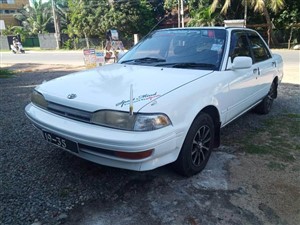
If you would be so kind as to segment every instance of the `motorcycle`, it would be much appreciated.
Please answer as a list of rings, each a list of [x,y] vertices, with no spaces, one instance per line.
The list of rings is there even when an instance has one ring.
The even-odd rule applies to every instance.
[[[22,45],[21,42],[18,41],[19,42],[16,42],[14,46],[12,43],[11,48],[11,49],[14,54],[19,53],[25,53],[25,50],[24,50]]]

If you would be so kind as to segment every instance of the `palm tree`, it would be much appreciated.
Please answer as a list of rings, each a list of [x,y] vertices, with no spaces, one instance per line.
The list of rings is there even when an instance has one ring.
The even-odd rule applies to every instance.
[[[191,18],[188,23],[187,25],[190,26],[215,26],[219,21],[219,17],[213,14],[211,10],[211,8],[207,7],[208,8],[204,8],[197,10],[193,10],[191,13]]]
[[[25,5],[18,13],[14,15],[17,20],[21,21],[22,24],[25,29],[32,35],[36,35],[40,33],[45,33],[46,29],[46,27],[52,19],[51,6],[48,2],[43,3],[42,0],[31,0],[32,6],[28,5]]]
[[[273,34],[272,28],[272,24],[269,13],[268,9],[276,13],[281,9],[284,8],[284,0],[243,0],[243,4],[244,4],[246,8],[248,4],[254,9],[254,12],[262,12],[264,15],[267,23],[268,29],[268,44],[270,45],[271,43],[275,45],[277,44],[277,41]],[[223,6],[221,10],[221,13],[226,14],[228,9],[231,5],[231,0],[213,0],[213,4],[212,2],[211,7],[212,12],[214,12],[219,4],[223,2]]]

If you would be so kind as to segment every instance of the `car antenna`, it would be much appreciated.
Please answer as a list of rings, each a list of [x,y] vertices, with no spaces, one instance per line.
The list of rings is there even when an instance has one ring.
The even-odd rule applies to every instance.
[[[151,29],[140,41],[141,41],[146,38],[149,34],[151,34],[152,31],[161,23],[166,19],[170,17],[172,15],[169,11],[167,15],[166,15],[155,24]]]

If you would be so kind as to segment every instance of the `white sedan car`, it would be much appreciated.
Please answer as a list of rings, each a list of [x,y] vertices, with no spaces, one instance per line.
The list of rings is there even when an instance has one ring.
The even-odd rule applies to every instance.
[[[178,172],[186,176],[190,176],[200,172],[206,166],[212,150],[220,145],[220,129],[253,107],[259,113],[265,114],[269,112],[273,101],[277,96],[277,87],[283,76],[283,62],[279,55],[272,54],[264,41],[258,33],[253,30],[242,28],[206,27],[200,28],[163,29],[155,31],[142,40],[121,58],[118,63],[68,75],[41,84],[33,91],[31,101],[26,107],[26,115],[41,132],[46,141],[82,158],[104,165],[139,171],[150,170],[171,163]]]

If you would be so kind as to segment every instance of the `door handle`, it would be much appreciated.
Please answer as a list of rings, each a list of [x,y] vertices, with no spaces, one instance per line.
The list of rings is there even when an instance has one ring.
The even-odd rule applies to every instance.
[[[274,62],[276,61],[272,62],[272,66],[275,67],[276,67],[276,62]]]
[[[260,71],[259,68],[255,68],[254,70],[253,68],[253,73],[259,75],[260,75]]]

